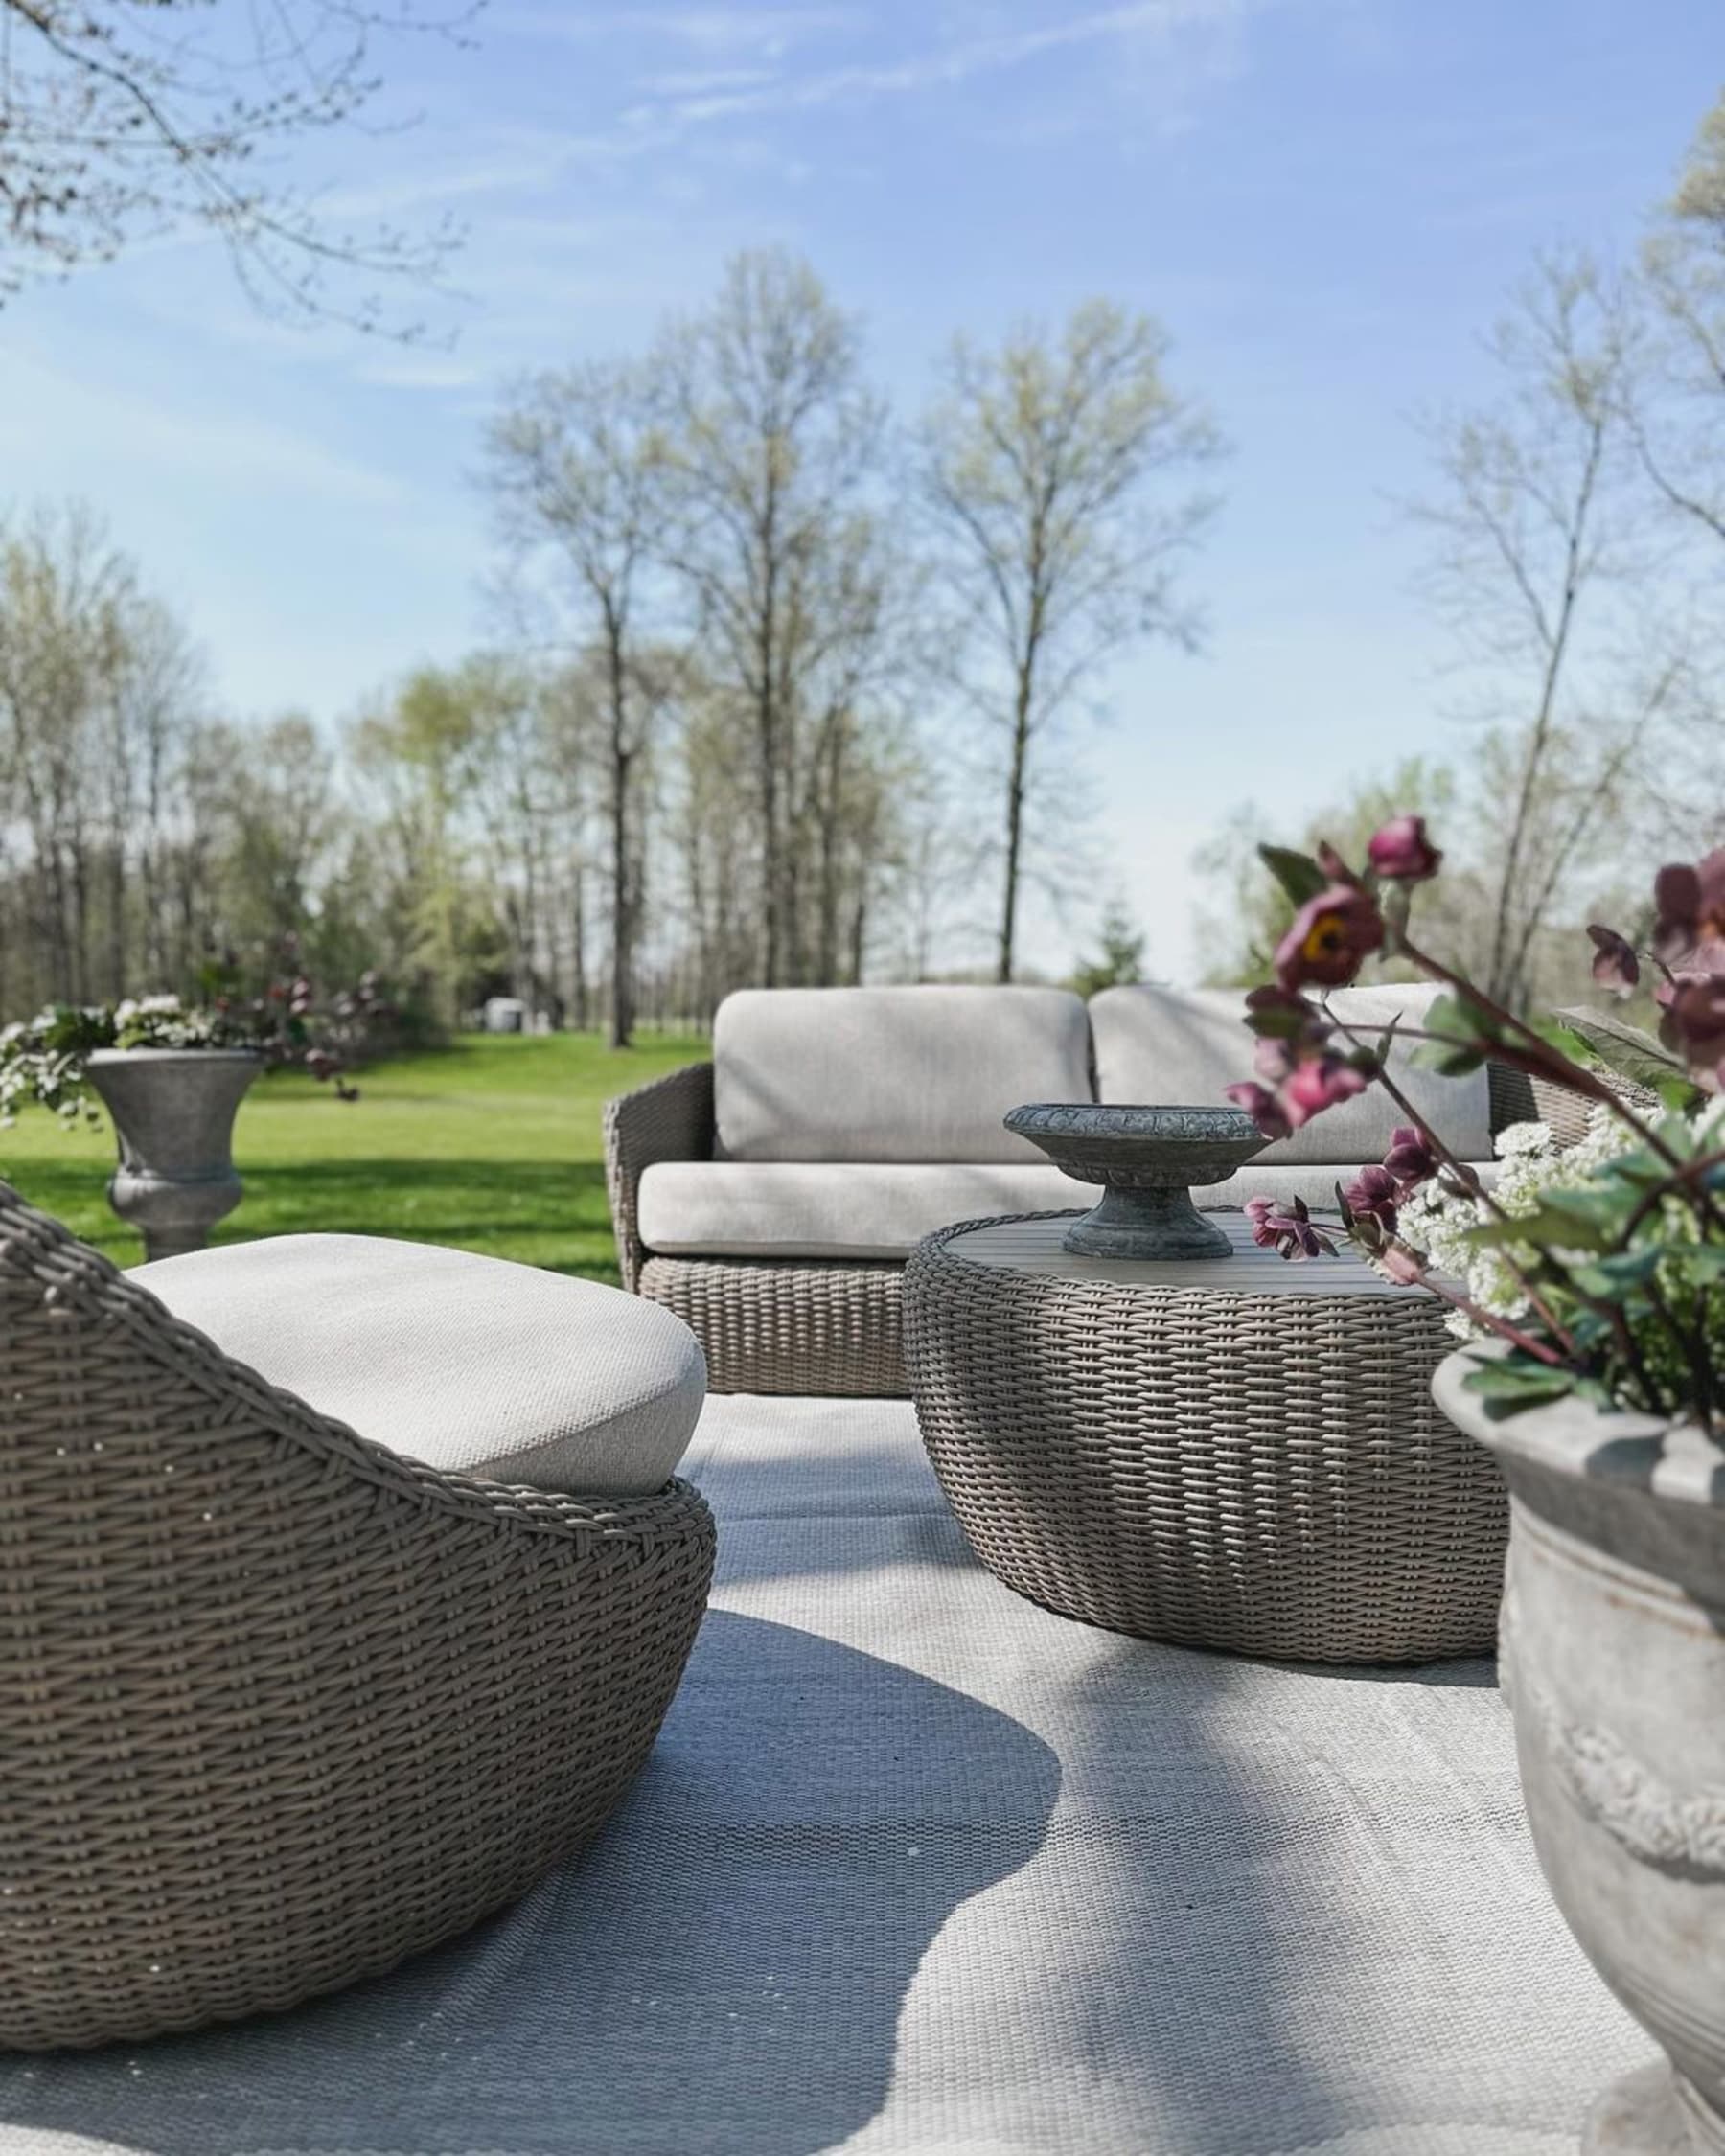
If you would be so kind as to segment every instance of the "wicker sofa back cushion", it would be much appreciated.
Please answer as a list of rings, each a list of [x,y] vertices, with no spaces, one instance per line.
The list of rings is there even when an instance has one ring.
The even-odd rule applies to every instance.
[[[1000,1128],[1004,1112],[1023,1102],[1092,1099],[1089,1028],[1083,1002],[1072,994],[1048,988],[914,987],[747,991],[728,997],[719,1009],[713,1028],[718,1154],[738,1161],[1037,1162],[1037,1149]]]
[[[704,1401],[705,1374],[702,1347],[671,1311],[609,1287],[461,1250],[360,1235],[294,1235],[201,1251],[141,1266],[129,1276],[228,1354],[374,1442],[437,1468],[545,1489],[590,1495],[643,1495],[663,1487],[675,1473]]]
[[[1227,1085],[1252,1076],[1253,1038],[1242,1023],[1243,998],[1238,991],[1130,986],[1103,990],[1090,1003],[1102,1101],[1180,1105],[1218,1103]],[[1380,1158],[1401,1115],[1386,1092],[1375,1086],[1265,1150],[1254,1164],[1353,1165]],[[1464,1079],[1446,1078],[1413,1063],[1413,1043],[1392,1050],[1396,1083],[1461,1159],[1481,1163],[1493,1158],[1489,1083],[1484,1068]],[[1358,987],[1337,991],[1329,998],[1335,1014],[1372,1042],[1397,1012],[1414,1024],[1437,992],[1426,984]]]

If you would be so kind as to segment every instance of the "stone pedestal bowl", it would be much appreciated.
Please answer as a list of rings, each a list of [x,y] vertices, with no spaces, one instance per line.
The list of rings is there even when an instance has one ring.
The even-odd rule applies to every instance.
[[[1246,1112],[1234,1108],[1046,1102],[1017,1107],[1004,1117],[1006,1128],[1031,1141],[1070,1177],[1105,1186],[1101,1202],[1067,1232],[1064,1248],[1076,1254],[1136,1260],[1223,1259],[1232,1254],[1229,1238],[1194,1207],[1189,1191],[1226,1181],[1267,1143]]]

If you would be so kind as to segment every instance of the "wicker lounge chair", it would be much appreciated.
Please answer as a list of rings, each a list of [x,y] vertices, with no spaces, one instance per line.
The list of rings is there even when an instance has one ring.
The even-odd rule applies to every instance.
[[[877,1186],[926,1175],[932,1198],[946,1197],[926,1221],[896,1220],[883,1239],[897,1246],[878,1255],[749,1254],[721,1229],[709,1247],[659,1249],[657,1229],[643,1232],[643,1181],[658,1163],[723,1164],[707,1185],[681,1175],[674,1187],[681,1197],[752,1173],[722,1132],[713,1062],[685,1068],[610,1103],[605,1114],[608,1183],[623,1284],[671,1308],[694,1329],[705,1351],[711,1388],[725,1392],[902,1395],[908,1391],[902,1352],[900,1299],[905,1258],[921,1235],[958,1218],[1089,1204],[1095,1194],[1045,1165],[1020,1165],[1009,1153],[969,1153],[970,1165],[949,1169],[890,1164],[934,1160],[908,1103],[908,1148],[886,1131],[873,1167],[852,1151],[834,1168],[816,1168],[802,1187],[819,1192],[849,1177],[864,1212]],[[882,1038],[875,1057],[877,1092],[890,1089],[894,1028],[906,1029],[898,998],[922,997],[931,1021],[952,1008],[936,998],[1029,996],[1046,991],[779,991],[771,1034],[754,1049],[758,1068],[764,1044],[782,1050],[792,1021],[831,1029],[821,998],[853,998],[845,1021],[867,1021],[870,998],[882,1015]],[[1567,1142],[1586,1127],[1584,1103],[1536,1101],[1531,1082],[1516,1071],[1493,1066],[1478,1100],[1476,1156],[1488,1157],[1484,1134],[1549,1113]],[[822,1091],[841,1092],[826,1029],[827,1067],[814,1084],[770,1070],[744,1102],[745,1137],[760,1138],[763,1095],[789,1116],[828,1117]],[[993,1068],[978,1082],[972,1056],[958,1056],[959,1083],[973,1087],[978,1126],[1021,1098],[1091,1096],[1082,1059],[1061,1093],[1043,1093],[1044,1072],[1028,1071],[1020,1083]],[[1214,1098],[1229,1072],[1172,1071],[1164,1090],[1128,1063],[1113,1091],[1104,1059],[1099,1098]],[[1351,1165],[1280,1166],[1277,1148],[1233,1182],[1293,1188],[1321,1205]],[[740,1004],[751,1028],[766,996],[755,993],[730,999],[716,1029],[716,1056],[727,1051],[726,1014]],[[838,1226],[831,1195],[809,1241],[824,1243]],[[799,1169],[767,1160],[795,1206]],[[1237,1015],[1229,1013],[1221,1054],[1237,1059]],[[1327,1120],[1326,1135],[1346,1131],[1351,1104]],[[927,1067],[902,1081],[908,1097],[917,1093]],[[1230,1184],[1210,1201],[1238,1205],[1242,1197]],[[1208,1028],[1218,1012],[1200,1011]],[[1201,1052],[1214,1057],[1213,1034]]]
[[[589,1500],[438,1471],[384,1449],[258,1376],[0,1183],[0,1744],[7,1756],[0,1842],[0,2046],[88,2046],[281,2007],[385,1969],[496,1910],[596,1832],[645,1758],[678,1684],[706,1601],[714,1542],[705,1502],[678,1480],[647,1495]]]

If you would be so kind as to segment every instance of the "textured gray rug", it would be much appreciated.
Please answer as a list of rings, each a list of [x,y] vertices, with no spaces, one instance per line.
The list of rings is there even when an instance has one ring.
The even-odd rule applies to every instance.
[[[1048,2151],[1120,2156],[1549,2156],[1572,2150],[1590,2093],[1650,2052],[1575,1950],[1544,1892],[1523,1827],[1507,1718],[1484,1663],[1396,1675],[1290,1670],[1136,1642],[1055,1617],[1020,1600],[973,1565],[924,1464],[908,1406],[729,1399],[711,1403],[689,1461],[722,1517],[721,1590],[658,1753],[599,1846],[480,1934],[374,1984],[268,2023],[90,2057],[0,2061],[0,2150],[44,2156],[121,2149],[157,2156],[978,2156]]]

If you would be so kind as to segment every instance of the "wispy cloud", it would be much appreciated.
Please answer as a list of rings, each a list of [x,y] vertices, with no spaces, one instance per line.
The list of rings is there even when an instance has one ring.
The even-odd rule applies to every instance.
[[[206,481],[233,490],[257,489],[374,511],[401,506],[404,491],[394,476],[353,459],[294,428],[236,411],[223,414],[199,401],[177,407],[159,397],[86,380],[15,352],[0,373],[0,448],[10,449],[14,466],[35,454],[47,425],[64,439],[77,441],[83,458],[98,466],[108,458],[129,469],[153,468],[175,487]]]
[[[1230,30],[1264,0],[1124,0],[1053,23],[959,39],[887,60],[862,61],[798,72],[779,70],[748,81],[688,81],[672,94],[654,95],[651,79],[638,85],[649,92],[624,112],[613,130],[576,146],[578,154],[634,155],[660,149],[684,131],[733,118],[797,112],[914,95],[962,85],[977,78],[1005,73],[1055,53],[1121,40],[1166,40],[1184,32]],[[767,17],[715,10],[713,18],[754,25]]]
[[[774,8],[712,6],[675,9],[660,12],[638,8],[576,12],[544,9],[515,10],[506,27],[520,34],[577,44],[612,44],[623,35],[678,48],[710,63],[746,57],[775,60],[822,38],[862,32],[870,26],[869,11],[855,6],[795,5]]]

